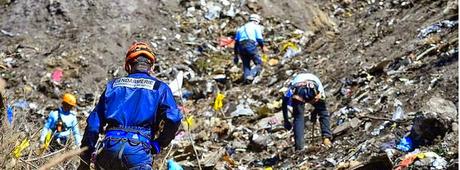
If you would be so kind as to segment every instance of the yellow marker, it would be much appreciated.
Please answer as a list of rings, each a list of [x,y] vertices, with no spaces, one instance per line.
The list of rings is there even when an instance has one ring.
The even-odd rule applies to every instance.
[[[182,121],[182,125],[188,130],[189,130],[193,129],[195,124],[195,120],[193,116],[194,115],[189,115],[191,116],[186,116],[184,120]]]
[[[267,167],[263,170],[274,170],[270,167]]]
[[[214,102],[214,107],[213,107],[215,111],[216,111],[220,110],[223,106],[223,100],[225,97],[225,95],[219,92],[216,97],[215,101]]]
[[[51,131],[50,131],[46,134],[44,143],[38,150],[38,155],[43,155],[41,154],[45,153],[46,149],[47,151],[50,144],[51,143],[52,135]]]
[[[290,42],[287,42],[283,44],[281,50],[282,51],[284,51],[288,49],[289,47],[296,51],[299,51],[300,50],[298,46],[294,43]]]
[[[265,64],[268,60],[268,55],[266,54],[262,54],[262,60]]]
[[[188,127],[189,127],[193,126],[194,122],[194,120],[193,116],[190,116],[186,118],[186,122]]]
[[[423,153],[418,153],[416,156],[420,159],[424,159],[426,157],[426,153],[422,152]]]
[[[395,129],[397,126],[396,122],[395,124],[394,122],[391,126],[391,130]]]
[[[26,139],[23,140],[19,145],[14,148],[13,155],[16,158],[22,157],[20,156],[22,155],[21,152],[30,145],[29,141],[30,140],[26,138]]]
[[[51,141],[51,135],[52,137],[51,132],[50,130],[46,135],[44,145],[42,149],[44,150],[42,151],[46,151],[48,148]]]

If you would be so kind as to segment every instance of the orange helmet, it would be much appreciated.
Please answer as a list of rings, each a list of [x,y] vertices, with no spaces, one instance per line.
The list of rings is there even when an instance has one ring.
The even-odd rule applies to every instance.
[[[62,100],[64,100],[62,101],[70,105],[75,107],[77,104],[76,97],[73,95],[69,93],[65,93],[63,96]]]
[[[153,63],[156,61],[156,57],[153,51],[147,43],[143,42],[134,42],[129,48],[126,55],[125,62],[125,70],[128,71],[129,63],[131,62],[141,55],[143,55],[146,57]]]

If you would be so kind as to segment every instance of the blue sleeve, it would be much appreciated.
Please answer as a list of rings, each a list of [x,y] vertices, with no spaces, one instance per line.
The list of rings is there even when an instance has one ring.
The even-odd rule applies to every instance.
[[[182,117],[181,113],[177,107],[175,100],[172,93],[170,89],[167,85],[164,84],[163,87],[162,91],[163,91],[161,98],[159,110],[162,116],[160,116],[165,123],[163,129],[160,134],[156,140],[160,145],[162,147],[166,147],[171,141],[175,136],[175,134],[177,131],[181,122]]]
[[[234,51],[234,55],[238,55],[239,53],[238,49],[239,47],[238,48],[239,44],[239,41],[235,41],[237,40],[235,39]]]
[[[72,130],[75,141],[75,144],[78,146],[80,146],[81,142],[81,137],[80,130],[78,124],[78,120],[77,122],[76,116],[72,123]]]
[[[88,147],[88,151],[87,149],[83,154],[82,159],[86,161],[89,161],[91,157],[91,153],[94,152],[96,143],[99,137],[99,134],[102,129],[105,122],[102,115],[105,113],[105,90],[100,97],[99,101],[94,110],[92,111],[87,119],[87,124],[83,137],[81,144],[81,147]]]
[[[262,34],[262,29],[259,25],[255,30],[256,36],[256,41],[257,41],[259,45],[263,47],[264,45],[264,40]]]
[[[52,126],[55,122],[55,117],[53,116],[53,112],[55,111],[51,111],[48,116],[48,117],[45,122],[40,138],[40,142],[43,143],[45,140],[46,136],[49,131],[51,131]]]
[[[240,39],[241,37],[239,30],[238,28],[235,34],[235,37],[234,38],[237,43]]]
[[[285,93],[282,100],[282,109],[284,121],[288,121],[289,120],[288,109],[288,105],[291,105],[291,97],[293,96],[293,92],[291,88],[289,88]]]
[[[289,97],[283,96],[282,101],[282,107],[283,117],[285,122],[289,121],[288,108]]]
[[[174,123],[180,123],[181,119],[182,119],[182,115],[179,110],[178,108],[172,92],[170,88],[166,85],[163,86],[165,86],[164,90],[162,94],[160,105],[160,109],[163,110],[164,113],[166,117],[166,119],[170,120]]]

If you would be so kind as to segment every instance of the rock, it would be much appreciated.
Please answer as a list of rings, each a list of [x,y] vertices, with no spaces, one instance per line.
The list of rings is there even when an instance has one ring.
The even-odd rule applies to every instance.
[[[442,98],[437,97],[433,97],[427,102],[425,106],[422,110],[425,112],[433,112],[439,114],[439,116],[443,118],[444,119],[451,120],[449,121],[457,120],[457,114],[458,114],[456,105],[451,101],[446,100]]]
[[[255,12],[256,12],[262,8],[260,4],[256,1],[250,1],[247,3],[247,7],[251,10]]]
[[[357,118],[354,118],[350,120],[350,126],[351,128],[355,128],[359,126],[361,122],[361,120]]]
[[[279,112],[274,115],[275,116],[267,117],[262,119],[257,122],[257,127],[260,128],[267,128],[274,127],[278,125],[281,125],[283,118],[282,112]]]
[[[205,141],[209,140],[209,136],[206,131],[202,131],[198,133],[197,138],[197,139],[201,139],[201,140]]]
[[[268,145],[271,141],[270,137],[265,135],[260,135],[255,133],[255,134],[252,135],[248,149],[253,150],[258,152],[263,151],[267,149]]]
[[[342,1],[344,4],[348,4],[347,5],[352,3],[354,1],[352,0],[344,0]]]
[[[334,158],[326,158],[326,161],[334,166],[338,163],[336,162],[338,161],[334,160]]]
[[[357,118],[354,118],[349,121],[341,124],[335,128],[333,130],[333,134],[336,135],[344,132],[351,128],[354,128],[359,126],[361,122],[361,120]]]
[[[451,125],[452,125],[448,120],[443,117],[441,117],[434,113],[430,112],[426,113],[423,113],[416,116],[413,120],[413,126],[409,136],[414,140],[415,140],[417,144],[422,145],[427,145],[432,144],[435,139],[439,137],[443,138],[448,131],[452,128]]]
[[[220,15],[221,10],[222,12],[222,7],[219,6],[214,4],[213,2],[208,2],[208,3],[207,7],[208,11],[205,15],[204,17],[209,20],[213,20],[219,17]]]
[[[249,116],[254,115],[254,111],[247,105],[240,104],[236,106],[236,110],[231,113],[232,118],[233,117],[242,116]]]
[[[256,108],[256,111],[254,112],[258,113],[256,114],[262,117],[265,117],[270,116],[271,112],[270,107],[269,109],[267,105],[263,105],[262,107]]]
[[[351,127],[351,123],[350,122],[346,122],[342,124],[333,129],[333,134],[336,135],[341,133],[347,130]]]
[[[369,129],[372,125],[372,123],[370,122],[366,122],[365,125],[365,129],[364,127],[365,131],[369,131]]]
[[[217,161],[219,161],[225,153],[225,149],[223,148],[222,148],[217,151],[215,151],[205,155],[203,159],[202,164],[206,167],[214,167],[212,166],[216,165]]]
[[[0,0],[0,4],[1,6],[8,5],[11,3],[11,0]]]
[[[443,14],[446,15],[451,14],[449,13],[454,13],[458,11],[458,1],[456,0],[449,0],[449,1],[446,6],[444,10],[443,9]]]
[[[458,133],[458,123],[454,123],[456,122],[452,123],[452,130],[456,133]]]
[[[352,160],[350,161],[344,162],[340,162],[336,167],[337,170],[345,170],[351,168],[352,168],[361,164],[361,162]]]

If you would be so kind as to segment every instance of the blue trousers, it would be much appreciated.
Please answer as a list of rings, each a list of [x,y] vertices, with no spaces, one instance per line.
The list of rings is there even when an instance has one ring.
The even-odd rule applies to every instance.
[[[151,146],[146,142],[141,142],[138,140],[123,138],[115,138],[107,137],[103,142],[103,150],[97,156],[96,160],[98,169],[118,169],[141,170],[148,170],[152,169],[152,163],[153,157],[151,153]]]
[[[295,146],[296,150],[300,150],[303,149],[305,144],[304,135],[305,124],[304,117],[305,104],[304,103],[300,103],[294,102],[292,105],[293,109],[294,125],[294,130]],[[321,100],[313,104],[315,110],[311,113],[311,117],[309,121],[316,122],[317,116],[319,114],[320,119],[319,119],[321,127],[321,132],[323,137],[330,138],[332,138],[332,133],[330,129],[330,116],[328,111],[327,110],[325,102]]]
[[[247,42],[240,42],[238,48],[239,53],[243,64],[243,79],[246,80],[250,76],[254,77],[258,75],[260,72],[262,68],[262,61],[260,56],[258,53],[257,45],[253,41],[249,41]],[[255,64],[255,68],[251,68],[251,61]]]

